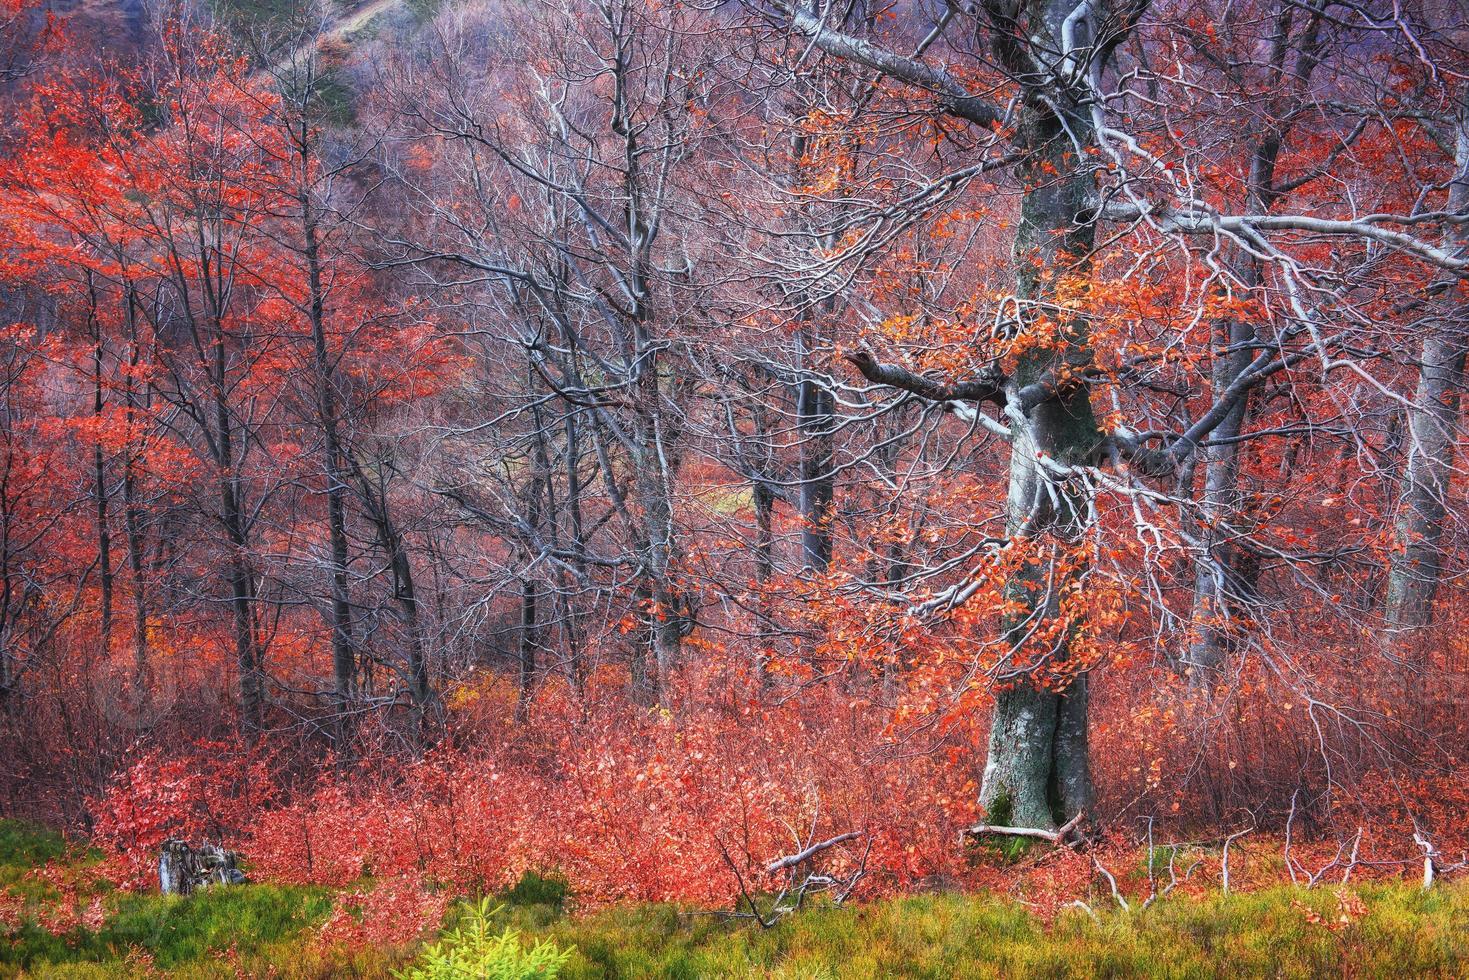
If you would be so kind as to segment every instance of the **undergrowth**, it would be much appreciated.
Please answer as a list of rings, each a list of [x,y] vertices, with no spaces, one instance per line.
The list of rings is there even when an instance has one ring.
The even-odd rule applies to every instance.
[[[45,905],[73,887],[94,857],[37,828],[0,821],[0,886],[24,907],[0,925],[0,977],[368,977],[415,976],[454,946],[455,936],[478,935],[505,963],[556,963],[560,977],[967,977],[1458,976],[1469,975],[1469,886],[1449,883],[1426,893],[1407,883],[1374,883],[1307,890],[1280,887],[1244,893],[1177,894],[1129,912],[1095,897],[1091,907],[1064,907],[1051,919],[1015,899],[989,893],[916,895],[842,907],[814,905],[766,930],[730,915],[663,904],[625,905],[578,916],[565,881],[531,874],[487,902],[467,900],[450,906],[438,942],[397,947],[328,948],[319,939],[338,895],[325,888],[260,884],[211,890],[186,898],[76,888],[78,907],[100,902],[101,919],[52,932],[42,922]],[[500,942],[508,934],[526,956]]]

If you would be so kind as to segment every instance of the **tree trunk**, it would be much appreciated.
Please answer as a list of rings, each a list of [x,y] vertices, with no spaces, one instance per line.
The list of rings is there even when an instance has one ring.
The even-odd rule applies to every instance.
[[[775,499],[764,479],[756,479],[752,489],[756,521],[756,537],[754,550],[758,636],[753,663],[757,680],[763,689],[769,682],[768,664],[771,658],[771,642],[774,635],[774,619],[772,607],[771,586],[774,573],[774,544],[773,519]]]
[[[135,670],[141,677],[146,670],[148,658],[148,634],[147,565],[142,527],[142,512],[137,499],[137,480],[135,460],[129,459],[124,462],[123,490],[125,531],[127,540],[129,564],[133,582],[134,623],[133,640]]]
[[[1181,664],[1194,688],[1210,687],[1226,652],[1230,636],[1226,620],[1245,595],[1227,521],[1238,512],[1241,499],[1239,488],[1240,436],[1249,417],[1250,399],[1246,394],[1211,434],[1211,443],[1203,451],[1205,474],[1199,527],[1200,547],[1194,558],[1193,633]],[[1270,61],[1282,105],[1267,118],[1287,118],[1286,105],[1297,85],[1306,87],[1318,61],[1314,55],[1319,38],[1320,16],[1309,18],[1301,35],[1294,81],[1286,75],[1294,7],[1285,1],[1278,5]],[[1246,208],[1250,213],[1267,214],[1280,195],[1276,187],[1276,168],[1288,129],[1282,126],[1271,126],[1258,136],[1252,149],[1246,189]],[[1254,353],[1245,347],[1257,337],[1254,326],[1248,319],[1232,317],[1215,326],[1219,347],[1211,363],[1211,387],[1216,397],[1231,386],[1250,363]],[[1263,273],[1261,260],[1252,254],[1239,255],[1231,272],[1246,293],[1260,285]]]
[[[109,496],[106,483],[106,468],[101,438],[94,438],[93,456],[95,512],[98,546],[98,558],[101,592],[100,629],[101,651],[104,659],[110,651],[112,633],[114,574],[111,556],[111,536],[109,526]],[[93,276],[88,273],[89,298],[88,319],[93,341],[93,420],[100,426],[105,405],[102,379],[104,356],[103,335],[97,315],[97,298]]]
[[[1228,520],[1239,511],[1239,469],[1241,443],[1236,441],[1248,417],[1249,397],[1241,399],[1211,435],[1211,442],[1202,452],[1205,470],[1199,533],[1199,549],[1194,557],[1194,584],[1191,620],[1193,632],[1181,663],[1193,687],[1207,686],[1222,662],[1230,636],[1226,621],[1242,594]],[[1254,336],[1253,327],[1234,318],[1219,326],[1219,339],[1225,349],[1217,353],[1212,366],[1212,390],[1217,393],[1227,390],[1249,363],[1253,352],[1244,347]],[[1255,275],[1248,277],[1252,284],[1259,277]]]
[[[1418,387],[1409,415],[1407,456],[1395,530],[1396,550],[1392,558],[1386,596],[1386,618],[1393,646],[1404,647],[1411,639],[1414,631],[1429,625],[1442,571],[1447,492],[1452,478],[1459,417],[1459,393],[1464,383],[1465,351],[1463,339],[1435,337],[1425,341],[1422,349]]]
[[[335,372],[327,341],[325,302],[315,208],[305,181],[309,179],[311,138],[303,121],[298,147],[302,164],[301,189],[298,195],[303,238],[303,256],[307,263],[309,312],[319,419],[323,435],[323,470],[327,485],[328,532],[330,549],[331,637],[335,709],[338,746],[344,746],[350,736],[357,675],[356,653],[352,641],[350,590],[348,575],[349,552],[345,524],[345,479],[336,399]]]
[[[140,416],[137,391],[133,387],[142,356],[136,313],[136,296],[130,284],[125,291],[125,320],[129,342],[129,369],[125,392],[125,423],[128,436],[123,464],[122,493],[129,566],[132,577],[134,613],[133,647],[135,676],[141,680],[146,674],[148,656],[148,633],[147,566],[142,525],[144,517],[137,493],[138,470],[142,457],[134,455],[133,448]]]
[[[376,486],[350,453],[344,452],[342,459],[354,478],[367,516],[373,525],[378,544],[386,555],[393,582],[393,597],[398,607],[408,646],[406,672],[415,723],[420,739],[425,738],[430,721],[437,720],[439,704],[433,690],[423,633],[422,614],[406,540],[392,517],[385,474],[387,463],[378,466],[379,479]]]
[[[240,727],[243,734],[250,738],[261,729],[263,717],[264,684],[262,667],[255,642],[252,609],[253,585],[251,572],[242,557],[231,561],[229,580],[234,621],[240,697]]]
[[[665,481],[667,473],[659,461],[648,459],[640,468],[637,482],[646,540],[643,551],[646,583],[644,617],[648,627],[652,663],[646,663],[643,682],[653,703],[661,701],[674,671],[680,662],[683,631],[681,620],[683,601],[673,581],[675,548],[672,506]],[[654,434],[647,456],[658,454],[659,438]],[[655,418],[649,421],[655,427],[659,425]]]
[[[1023,318],[1060,319],[1052,346],[1024,352],[1006,386],[1007,403],[1020,411],[1008,413],[1012,434],[1007,511],[1008,534],[1033,547],[1046,535],[1060,540],[1055,552],[1074,542],[1086,525],[1088,502],[1073,488],[1059,484],[1038,461],[1041,456],[1063,466],[1090,463],[1101,441],[1085,383],[1076,381],[1092,363],[1084,320],[1056,312],[1065,308],[1057,291],[1058,276],[1085,276],[1094,235],[1089,206],[1094,183],[1072,140],[1090,141],[1091,130],[1083,109],[1067,113],[1065,129],[1048,102],[1031,92],[1021,114],[1021,137],[1031,154],[1018,175],[1026,187],[1015,242],[1016,296]],[[1006,593],[1024,609],[1004,624],[1004,643],[1023,662],[1035,655],[1022,649],[1022,638],[1035,626],[1056,636],[1046,664],[998,689],[980,798],[991,823],[1047,829],[1059,825],[1092,802],[1087,735],[1087,689],[1085,676],[1075,676],[1058,691],[1049,675],[1067,661],[1070,625],[1058,622],[1060,596],[1067,581],[1047,581],[1047,571],[1037,561],[1009,582]],[[1049,28],[1057,32],[1071,5],[1050,3],[1045,8]],[[1036,384],[1052,392],[1028,411],[1021,391]]]
[[[586,544],[581,505],[582,489],[580,437],[575,412],[567,412],[564,422],[566,444],[564,459],[566,477],[565,506],[569,524],[569,532],[574,556],[572,560],[579,581],[586,582],[590,578],[584,558]],[[568,656],[568,674],[574,692],[580,701],[585,695],[586,668],[580,626],[580,618],[563,565],[558,567],[560,618]],[[550,472],[549,461],[546,468]]]
[[[818,574],[827,572],[832,561],[831,512],[834,496],[832,457],[833,397],[828,389],[809,376],[813,369],[812,343],[814,331],[808,323],[799,333],[803,366],[807,375],[798,386],[797,422],[800,435],[800,477],[798,508],[801,525],[802,560],[806,568]]]
[[[241,733],[251,738],[261,728],[264,696],[263,666],[255,634],[253,603],[255,596],[253,573],[248,562],[248,538],[241,503],[241,488],[233,466],[232,429],[227,408],[221,395],[218,406],[218,441],[222,474],[220,488],[222,521],[233,553],[230,558],[228,579],[234,623],[241,714],[240,723]]]
[[[1390,644],[1401,651],[1409,645],[1417,631],[1431,623],[1434,602],[1443,571],[1443,543],[1448,489],[1452,480],[1459,419],[1459,400],[1465,376],[1466,342],[1456,282],[1440,283],[1448,324],[1422,344],[1416,395],[1408,412],[1407,453],[1396,519],[1395,550],[1391,561],[1385,600],[1385,614]],[[1444,210],[1455,215],[1469,213],[1469,102],[1461,106],[1457,129],[1456,168]],[[1469,235],[1458,229],[1446,244],[1462,256],[1469,247]]]
[[[538,587],[532,566],[538,556],[527,547],[525,556],[526,568],[521,577],[521,625],[519,641],[519,686],[516,713],[517,721],[523,723],[528,720],[537,667],[537,651],[540,644],[540,625],[538,617]],[[537,469],[526,488],[526,520],[532,535],[539,532],[542,514],[541,501],[544,470]],[[537,459],[538,468],[544,460]]]
[[[539,642],[538,595],[536,583],[533,577],[527,574],[521,578],[521,616],[519,646],[519,685],[515,719],[522,724],[528,720],[537,667],[536,656]]]
[[[419,602],[405,542],[394,526],[388,523],[382,540],[389,550],[390,564],[394,579],[394,593],[402,613],[409,646],[408,659],[409,690],[420,735],[438,706],[432,687],[423,636]]]

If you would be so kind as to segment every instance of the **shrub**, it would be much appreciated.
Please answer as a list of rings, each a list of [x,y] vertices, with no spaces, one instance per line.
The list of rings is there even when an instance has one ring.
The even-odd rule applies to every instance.
[[[539,941],[528,949],[521,945],[518,931],[508,928],[497,934],[491,934],[491,919],[499,909],[491,909],[487,899],[471,907],[456,928],[427,948],[414,966],[396,974],[399,980],[469,980],[474,977],[489,980],[553,980],[570,957],[571,950],[561,950],[549,942]]]

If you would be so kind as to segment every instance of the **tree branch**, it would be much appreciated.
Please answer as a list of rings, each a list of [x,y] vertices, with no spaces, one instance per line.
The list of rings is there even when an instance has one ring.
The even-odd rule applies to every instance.
[[[1004,377],[996,370],[987,370],[971,380],[949,384],[918,374],[900,366],[878,362],[869,351],[859,350],[846,355],[846,359],[851,363],[871,382],[897,388],[934,402],[961,401],[992,402],[1003,407],[1006,398],[1003,387]]]
[[[947,71],[920,58],[905,57],[829,27],[818,17],[803,8],[794,9],[777,1],[774,8],[790,16],[790,26],[827,54],[857,63],[880,72],[906,84],[935,93],[944,112],[986,128],[992,128],[1002,122],[1004,116],[1000,109],[970,92]]]
[[[766,868],[767,873],[773,874],[783,870],[793,868],[808,860],[817,854],[836,845],[860,837],[862,832],[851,831],[812,845],[796,853],[779,858],[769,863]]]

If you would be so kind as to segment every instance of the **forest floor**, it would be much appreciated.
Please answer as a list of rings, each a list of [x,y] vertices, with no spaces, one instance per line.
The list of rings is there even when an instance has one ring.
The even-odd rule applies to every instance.
[[[1469,886],[1440,884],[1428,893],[1405,882],[1168,896],[1144,909],[1073,905],[1045,917],[1013,898],[989,894],[936,894],[887,899],[844,907],[812,906],[765,930],[750,921],[663,905],[631,905],[578,915],[567,912],[565,886],[529,875],[517,888],[492,899],[494,931],[513,927],[523,945],[545,941],[568,953],[562,977],[956,977],[1469,976]],[[389,977],[413,964],[423,945],[361,944],[354,950],[320,941],[337,897],[329,889],[258,884],[209,890],[187,898],[117,892],[76,883],[97,880],[86,873],[95,856],[66,849],[59,835],[0,820],[0,977]],[[451,906],[445,923],[464,919],[466,905]]]

